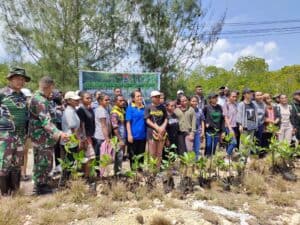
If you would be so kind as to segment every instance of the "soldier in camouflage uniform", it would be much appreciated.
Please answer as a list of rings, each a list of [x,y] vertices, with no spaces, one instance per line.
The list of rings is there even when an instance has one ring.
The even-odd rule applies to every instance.
[[[52,191],[48,184],[49,184],[49,174],[51,171],[53,163],[53,158],[54,146],[59,139],[60,138],[67,140],[67,135],[59,130],[52,122],[50,112],[50,97],[52,93],[54,86],[54,81],[49,77],[43,77],[39,83],[39,89],[33,96],[30,103],[30,110],[29,132],[31,133],[31,137],[33,146],[34,160],[34,165],[33,178],[35,185],[35,194],[43,194],[48,193]]]
[[[2,128],[0,128],[0,138],[1,136],[0,145],[0,182],[3,189],[1,190],[2,194],[12,193],[19,189],[20,184],[21,168],[23,164],[24,152],[24,144],[26,136],[26,128],[28,111],[26,104],[26,97],[21,91],[25,84],[25,82],[30,82],[30,77],[27,76],[25,70],[21,68],[13,67],[7,76],[9,82],[8,86],[0,90],[0,103],[2,115],[1,116]]]

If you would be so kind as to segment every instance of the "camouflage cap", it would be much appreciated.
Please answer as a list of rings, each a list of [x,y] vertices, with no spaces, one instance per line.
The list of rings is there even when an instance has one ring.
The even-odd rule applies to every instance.
[[[24,77],[26,82],[28,82],[32,79],[30,77],[26,75],[26,73],[25,69],[18,67],[12,67],[10,70],[9,74],[7,75],[7,79],[9,79],[14,76],[20,76]]]

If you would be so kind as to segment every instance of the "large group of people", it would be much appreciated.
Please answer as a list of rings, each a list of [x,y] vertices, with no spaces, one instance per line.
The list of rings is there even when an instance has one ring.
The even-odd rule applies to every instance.
[[[240,146],[240,135],[245,134],[256,140],[256,145],[267,149],[272,135],[267,128],[271,123],[279,128],[277,136],[280,141],[285,140],[290,143],[300,139],[300,90],[294,92],[293,97],[290,102],[285,94],[281,94],[273,98],[269,93],[264,93],[246,88],[241,93],[224,86],[220,87],[218,93],[211,93],[205,97],[201,85],[196,86],[194,95],[186,96],[183,90],[177,90],[177,99],[171,100],[167,99],[164,93],[158,90],[153,90],[150,95],[151,103],[146,105],[141,90],[137,89],[132,92],[129,99],[125,99],[120,88],[115,88],[112,97],[98,89],[94,94],[86,91],[69,91],[63,93],[56,90],[54,80],[50,77],[42,77],[39,82],[39,89],[32,94],[28,89],[24,89],[25,83],[31,80],[24,69],[15,67],[7,75],[8,85],[0,90],[0,190],[2,195],[13,193],[19,189],[20,181],[29,179],[26,173],[28,148],[32,147],[34,158],[33,177],[35,194],[44,194],[52,191],[49,182],[53,173],[61,172],[60,185],[64,185],[71,172],[62,169],[58,159],[66,159],[70,162],[74,162],[73,154],[84,149],[85,157],[84,175],[89,180],[89,162],[101,159],[101,155],[110,149],[113,135],[117,140],[117,145],[112,149],[114,161],[114,174],[122,174],[122,161],[128,157],[132,168],[135,156],[140,156],[138,159],[141,166],[144,160],[142,156],[146,151],[156,160],[158,171],[161,167],[161,163],[166,151],[173,151],[180,155],[193,150],[197,160],[201,157],[210,157],[215,154],[217,146],[223,146],[229,159]],[[227,143],[223,142],[225,135],[231,137]],[[70,142],[71,135],[77,140]]]

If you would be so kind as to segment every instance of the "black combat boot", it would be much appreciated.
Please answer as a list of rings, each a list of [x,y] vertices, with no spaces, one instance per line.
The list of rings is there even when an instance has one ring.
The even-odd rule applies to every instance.
[[[8,195],[9,186],[8,185],[8,180],[9,180],[7,175],[0,175],[0,194],[3,195]]]
[[[33,191],[33,195],[43,195],[50,194],[54,192],[52,188],[47,184],[35,184],[34,187]]]
[[[9,171],[9,185],[10,191],[12,194],[18,191],[20,187],[21,177],[21,169],[19,168],[14,168]]]

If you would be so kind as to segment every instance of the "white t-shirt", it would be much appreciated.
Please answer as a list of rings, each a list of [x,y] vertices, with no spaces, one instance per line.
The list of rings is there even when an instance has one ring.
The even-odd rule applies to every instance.
[[[71,128],[72,129],[79,129],[80,127],[80,120],[77,114],[76,109],[68,105],[64,111],[63,113],[62,120],[62,131],[68,134],[72,134]],[[63,140],[62,142],[61,140],[61,144],[64,144]]]
[[[95,130],[94,137],[97,139],[103,140],[105,139],[102,128],[101,124],[100,119],[106,118],[107,127],[109,128],[109,132],[110,130],[111,125],[110,122],[110,117],[108,112],[104,107],[100,105],[100,106],[96,108],[95,113]]]

